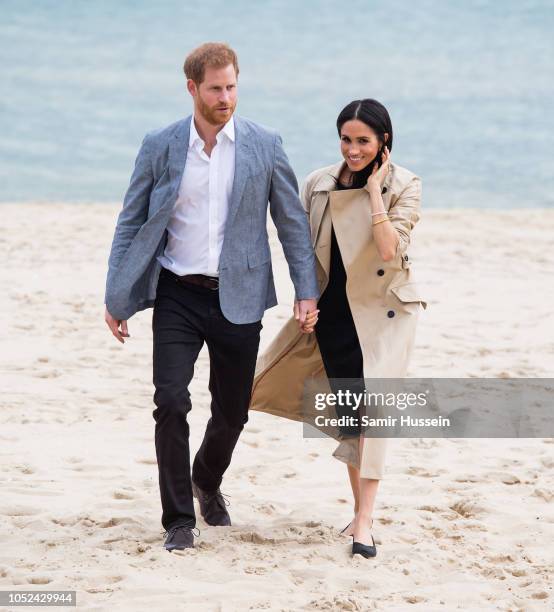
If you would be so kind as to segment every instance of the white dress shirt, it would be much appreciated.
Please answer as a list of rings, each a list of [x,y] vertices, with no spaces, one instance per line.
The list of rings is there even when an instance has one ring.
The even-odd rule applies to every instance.
[[[168,225],[168,239],[163,255],[157,258],[161,265],[178,275],[199,274],[218,276],[219,262],[234,177],[235,157],[235,133],[233,116],[216,135],[216,143],[209,158],[203,149],[205,144],[197,132],[193,118],[190,124],[190,135],[186,162],[176,201]]]

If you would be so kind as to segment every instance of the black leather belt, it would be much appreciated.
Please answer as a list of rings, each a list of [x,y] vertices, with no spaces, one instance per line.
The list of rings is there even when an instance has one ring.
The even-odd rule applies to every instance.
[[[187,283],[196,285],[213,290],[218,290],[219,286],[219,279],[216,277],[212,277],[204,275],[198,274],[194,274],[190,275],[186,275],[182,276],[174,275],[178,280],[183,283]]]

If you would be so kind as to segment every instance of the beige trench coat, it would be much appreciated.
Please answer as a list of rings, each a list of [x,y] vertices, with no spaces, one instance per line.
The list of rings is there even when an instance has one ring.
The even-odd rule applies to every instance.
[[[419,218],[421,189],[420,178],[392,162],[382,190],[383,202],[393,225],[400,237],[395,257],[387,262],[382,260],[372,238],[370,196],[366,189],[336,191],[336,182],[344,162],[312,172],[307,178],[302,189],[302,201],[310,222],[312,242],[315,252],[319,286],[321,294],[328,283],[330,262],[331,230],[333,225],[347,274],[346,291],[363,356],[364,378],[400,378],[405,377],[414,342],[419,309],[427,306],[415,283],[408,250],[411,231]],[[302,334],[295,319],[291,318],[263,354],[258,357],[250,408],[299,421],[305,420],[302,409],[303,391],[308,380],[329,389],[315,334]],[[361,459],[356,438],[342,441],[333,456],[360,468],[362,477],[382,479],[384,471],[384,460],[387,438],[365,438]]]

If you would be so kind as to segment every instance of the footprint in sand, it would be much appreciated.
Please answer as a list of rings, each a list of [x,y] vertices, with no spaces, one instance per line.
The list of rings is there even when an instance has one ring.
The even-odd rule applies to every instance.
[[[131,500],[135,499],[135,495],[122,491],[114,491],[112,495],[114,499],[121,500]]]
[[[435,447],[439,444],[435,439],[431,438],[427,439],[421,438],[410,439],[410,446],[417,448],[424,448],[426,449]]]
[[[274,514],[276,509],[274,505],[268,503],[266,504],[259,505],[256,507],[256,511],[263,514],[270,515]]]
[[[51,371],[42,372],[38,372],[31,374],[35,377],[44,379],[45,378],[58,378],[62,376],[61,372],[57,370],[49,370]]]
[[[96,357],[94,356],[82,355],[84,356],[79,357],[78,360],[79,361],[83,363],[95,363],[98,361]]]
[[[90,398],[97,403],[102,404],[108,404],[112,402],[113,401],[113,397],[109,396],[107,397],[96,397]]]
[[[36,584],[41,585],[50,583],[53,579],[49,577],[45,576],[31,576],[27,578],[27,582],[30,584]]]
[[[484,477],[480,476],[471,474],[462,474],[454,478],[455,483],[456,482],[465,483],[473,483],[482,482]]]
[[[418,466],[411,466],[404,470],[405,474],[429,478],[438,477],[441,473],[445,473],[445,470],[438,470],[434,473],[430,472],[425,468]]]
[[[501,482],[508,485],[518,484],[521,482],[519,478],[513,474],[505,472],[488,472],[484,475],[484,479],[489,482]]]
[[[82,457],[72,456],[64,458],[64,459],[67,463],[76,464],[83,462],[84,460]]]
[[[156,458],[145,458],[143,459],[137,459],[136,462],[139,463],[149,465],[155,465],[158,463],[157,462]]]
[[[247,566],[243,568],[243,572],[247,574],[251,574],[262,575],[267,573],[268,569],[264,567],[256,566]]]
[[[427,599],[421,596],[413,595],[409,596],[405,596],[404,599],[407,603],[414,604],[420,603],[428,601]]]
[[[435,513],[440,513],[446,510],[444,509],[446,508],[441,508],[437,506],[428,505],[425,505],[417,507],[417,510],[430,512]]]
[[[313,600],[301,609],[306,610],[340,610],[346,612],[350,612],[367,611],[367,599],[363,599],[357,598],[349,594],[340,594],[333,597],[326,596],[317,600]],[[368,562],[364,560],[366,564]]]
[[[121,525],[121,524],[138,525],[141,523],[130,517],[113,517],[108,520],[100,523],[98,523],[98,527],[105,529]]]
[[[6,506],[0,507],[0,515],[8,516],[13,517],[18,517],[33,516],[38,514],[42,511],[35,507],[28,507],[15,505],[13,506]]]
[[[452,510],[457,513],[464,518],[477,518],[489,512],[486,509],[474,502],[469,500],[459,500],[448,507]]]
[[[31,474],[35,473],[36,469],[26,464],[22,464],[24,465],[15,465],[14,468],[15,469],[24,474]]]
[[[77,465],[64,468],[67,469],[78,472],[103,472],[108,471],[112,472],[116,470],[122,471],[123,467],[105,465],[87,464],[82,465]]]
[[[551,502],[554,498],[554,492],[550,490],[544,489],[536,489],[533,491],[533,495],[542,499],[547,502]]]
[[[284,540],[277,539],[273,537],[267,537],[256,531],[247,531],[245,532],[233,533],[233,538],[246,543],[252,543],[260,545],[274,545],[279,543]]]

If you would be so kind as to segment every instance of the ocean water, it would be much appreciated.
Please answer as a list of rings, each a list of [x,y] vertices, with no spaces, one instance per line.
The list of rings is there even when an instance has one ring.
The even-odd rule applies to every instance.
[[[423,180],[424,206],[500,208],[554,206],[554,69],[554,4],[549,0],[405,0],[332,2],[328,0],[281,1],[207,0],[194,2],[129,0],[0,0],[0,68],[3,93],[0,99],[0,201],[120,201],[124,194],[140,141],[146,132],[188,115],[192,108],[181,66],[188,51],[206,40],[225,40],[238,51],[240,66],[238,113],[279,130],[300,182],[310,170],[340,160],[335,120],[342,107],[354,98],[373,97],[385,103],[392,117],[394,132],[393,160],[419,174]]]

